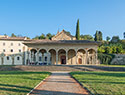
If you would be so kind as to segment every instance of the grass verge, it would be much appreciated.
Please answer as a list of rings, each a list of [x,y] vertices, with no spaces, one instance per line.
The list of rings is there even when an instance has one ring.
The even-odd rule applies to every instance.
[[[110,65],[100,64],[100,66],[104,66],[111,67],[125,67],[125,65]]]
[[[37,84],[48,76],[51,74],[48,72],[28,72],[24,71],[26,72],[22,71],[0,71],[0,95],[25,95],[33,89]]]
[[[83,86],[88,88],[94,95],[125,95],[125,72],[71,72],[70,74],[82,84],[83,84]]]

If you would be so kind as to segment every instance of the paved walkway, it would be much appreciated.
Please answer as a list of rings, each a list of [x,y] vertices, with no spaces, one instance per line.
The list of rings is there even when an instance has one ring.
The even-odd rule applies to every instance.
[[[41,84],[34,90],[33,91],[30,95],[88,95],[88,92],[84,89],[72,78],[70,76],[68,73],[69,72],[52,72],[52,75],[50,76]]]

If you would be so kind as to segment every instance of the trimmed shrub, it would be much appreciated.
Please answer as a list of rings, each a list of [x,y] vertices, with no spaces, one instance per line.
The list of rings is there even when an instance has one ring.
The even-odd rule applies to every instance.
[[[100,60],[101,64],[107,64],[107,65],[111,63],[112,59],[116,56],[112,54],[106,54],[98,53],[98,59]]]

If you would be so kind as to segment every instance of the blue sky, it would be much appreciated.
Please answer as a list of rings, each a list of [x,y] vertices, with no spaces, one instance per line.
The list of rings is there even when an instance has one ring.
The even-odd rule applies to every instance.
[[[0,0],[0,35],[7,34],[7,35],[11,35],[11,33],[15,33],[16,35],[20,34],[24,36],[28,36],[32,38],[43,33],[45,34],[49,33],[56,34],[58,30],[60,31],[63,29],[67,31],[70,31],[72,35],[75,35],[76,29],[76,24],[78,17],[80,21],[80,34],[84,35],[89,34],[93,36],[95,34],[96,30],[98,30],[102,31],[104,40],[107,36],[113,37],[111,36],[119,36],[122,40],[123,36],[123,32],[125,32],[125,0]]]

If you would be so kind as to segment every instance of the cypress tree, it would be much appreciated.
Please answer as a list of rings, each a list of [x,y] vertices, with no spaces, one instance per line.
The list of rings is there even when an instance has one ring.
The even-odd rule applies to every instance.
[[[102,38],[102,32],[100,31],[98,32],[99,40],[100,41],[104,40]]]
[[[98,31],[96,31],[94,40],[97,41],[99,41]]]
[[[80,34],[79,23],[79,19],[77,20],[76,33],[76,39],[79,40],[80,40]]]

